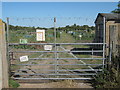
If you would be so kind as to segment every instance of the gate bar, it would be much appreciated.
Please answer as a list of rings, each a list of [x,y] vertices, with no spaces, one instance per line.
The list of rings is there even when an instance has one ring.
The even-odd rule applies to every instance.
[[[16,71],[56,71],[54,70],[42,69],[43,70],[33,69],[20,69]],[[71,69],[67,70],[57,70],[60,71],[94,71],[90,69],[82,69],[78,70],[80,69],[76,70],[78,69],[74,70],[69,70]],[[96,71],[102,71],[102,69],[93,69]]]
[[[34,53],[47,52],[52,52],[50,53],[57,52],[103,52],[103,50],[99,50],[87,51],[71,51],[68,50],[64,51],[10,51],[8,52],[19,53]]]
[[[72,60],[102,60],[106,58],[58,58],[60,60],[65,60],[63,59]],[[50,59],[54,60],[57,58],[55,58],[29,58],[29,60],[52,60]],[[15,60],[19,60],[19,58],[15,58],[17,59],[13,59]]]
[[[103,45],[104,43],[56,43],[56,45]],[[54,43],[28,43],[24,44],[16,43],[9,43],[9,45],[54,45]],[[107,43],[105,43],[105,44],[106,44]]]
[[[71,79],[78,80],[90,80],[94,78],[14,78],[12,79],[21,80],[61,80],[68,79],[71,80],[69,79],[73,80]]]
[[[39,65],[54,65],[52,66],[57,65],[62,65],[60,66],[64,65],[62,66],[71,65],[82,65],[80,66],[84,65],[82,66],[89,65],[104,65],[102,64],[10,64],[13,65],[18,65],[27,66],[31,66],[36,65],[34,66]]]
[[[58,68],[57,63],[58,65],[57,58],[57,52],[55,52],[56,51],[57,51],[56,38],[56,17],[54,17],[54,43],[55,49],[54,47],[55,51],[54,51],[55,59],[55,63],[56,63],[55,68],[55,72],[57,75],[57,66]]]
[[[52,76],[50,75],[55,76],[57,75],[58,76],[71,75],[96,75],[95,73],[91,73],[91,74],[90,73],[82,74],[38,74],[40,73],[36,74],[30,74],[20,73],[16,73],[13,75],[48,75]]]

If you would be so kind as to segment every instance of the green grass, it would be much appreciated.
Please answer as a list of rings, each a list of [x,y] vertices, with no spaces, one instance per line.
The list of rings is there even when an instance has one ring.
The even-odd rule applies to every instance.
[[[68,60],[64,60],[64,62],[70,62]]]
[[[11,66],[11,70],[13,70],[14,71],[19,69],[20,67],[21,66],[13,65]]]
[[[37,62],[33,62],[30,64],[39,64]]]
[[[60,52],[59,57],[66,58],[74,58],[68,53],[61,53]]]
[[[76,31],[75,34],[71,35],[71,37],[72,35],[74,39],[75,37],[76,42],[82,42],[80,41],[85,42],[92,42],[94,38],[94,34],[91,34],[91,32],[85,32],[83,33],[81,38],[79,37],[80,33],[81,32]]]
[[[50,62],[49,64],[54,64],[54,62]]]
[[[85,55],[77,54],[79,55],[75,55],[79,58],[90,58],[92,56],[90,55]]]
[[[92,59],[94,60],[82,60],[86,63],[91,64],[102,64],[102,60],[98,60]],[[92,58],[92,56],[90,55],[75,55],[79,58]],[[97,58],[101,58],[103,57],[99,57]],[[95,58],[94,55],[93,58]]]
[[[31,53],[31,55],[29,55],[29,58],[37,58],[42,54],[40,53]]]
[[[63,31],[60,38],[57,38],[57,43],[74,43],[75,41],[75,39],[70,35],[64,32]]]
[[[14,88],[16,88],[20,86],[18,82],[12,79],[10,79],[9,82],[9,87]]]

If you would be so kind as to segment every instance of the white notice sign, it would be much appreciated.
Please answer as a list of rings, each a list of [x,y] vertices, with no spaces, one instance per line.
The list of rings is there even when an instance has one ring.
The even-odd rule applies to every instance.
[[[52,50],[52,45],[44,45],[44,50]]]
[[[36,32],[36,40],[39,41],[45,41],[45,30],[43,30],[37,29]]]
[[[82,36],[83,35],[79,35],[80,39]]]
[[[20,62],[23,62],[28,61],[28,56],[21,56],[20,58]]]

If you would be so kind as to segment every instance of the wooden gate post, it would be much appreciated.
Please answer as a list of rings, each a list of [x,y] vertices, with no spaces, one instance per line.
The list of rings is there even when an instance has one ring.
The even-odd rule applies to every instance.
[[[7,56],[6,51],[6,42],[5,29],[5,22],[4,24],[0,18],[0,90],[3,88],[8,88],[9,86],[8,82],[9,78],[8,74],[9,76],[8,71],[8,63],[7,58],[6,54]]]

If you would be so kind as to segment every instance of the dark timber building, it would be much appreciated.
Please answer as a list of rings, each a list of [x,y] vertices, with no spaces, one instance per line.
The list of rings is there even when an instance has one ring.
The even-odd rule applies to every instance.
[[[113,54],[114,55],[118,55],[119,52],[120,54],[119,50],[120,52],[119,48],[120,50],[120,14],[106,13],[99,13],[95,21],[96,30],[95,33],[95,37],[94,42],[98,43],[101,42],[102,44],[104,37],[103,39],[104,33],[104,29],[105,31],[105,42],[107,43],[106,48],[107,46],[106,52],[106,56],[107,54],[108,56],[110,49]],[[103,48],[100,46],[98,47],[96,48]]]

